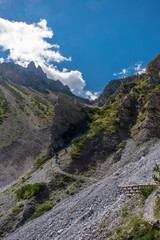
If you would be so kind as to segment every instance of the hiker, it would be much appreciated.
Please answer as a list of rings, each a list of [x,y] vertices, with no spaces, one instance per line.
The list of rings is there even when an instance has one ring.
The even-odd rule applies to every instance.
[[[66,147],[65,149],[65,153],[68,153],[68,149]]]
[[[58,164],[58,153],[56,153],[55,165],[56,164]]]

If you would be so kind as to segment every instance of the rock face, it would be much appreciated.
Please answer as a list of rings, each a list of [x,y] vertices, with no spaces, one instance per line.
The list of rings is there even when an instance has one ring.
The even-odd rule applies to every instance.
[[[65,95],[60,94],[58,98],[58,101],[56,105],[54,110],[54,114],[53,123],[51,128],[52,138],[52,147],[56,150],[64,146],[69,143],[72,138],[77,134],[79,134],[83,133],[86,128],[86,123],[89,119],[87,112],[88,107],[82,107],[82,105],[77,101],[73,101],[72,99]]]
[[[86,141],[81,150],[80,157],[75,159],[67,165],[66,166],[65,170],[71,173],[77,172],[77,170],[82,172],[86,170],[88,166],[96,165],[98,163],[102,164],[101,163],[105,161],[108,156],[112,153],[116,151],[116,149],[117,145],[126,140],[129,136],[131,127],[135,124],[137,117],[137,108],[138,106],[136,97],[130,93],[130,92],[135,83],[124,86],[117,94],[117,103],[118,101],[118,96],[122,96],[126,95],[125,98],[122,97],[120,106],[121,106],[118,110],[116,115],[119,119],[119,123],[115,123],[115,130],[110,134],[106,134],[104,130],[94,136],[92,139],[86,140]],[[106,125],[107,123],[107,118],[106,120]]]
[[[100,106],[100,107],[105,105],[109,103],[109,99],[112,95],[116,93],[116,92],[119,88],[121,85],[126,83],[135,81],[136,77],[135,74],[134,76],[130,76],[123,79],[119,79],[110,81],[108,85],[106,85],[106,86],[98,100],[98,106]]]
[[[152,80],[152,83],[156,83],[157,85],[158,81],[160,84],[160,55],[159,55],[151,61],[146,67],[146,72],[149,76],[149,79]]]

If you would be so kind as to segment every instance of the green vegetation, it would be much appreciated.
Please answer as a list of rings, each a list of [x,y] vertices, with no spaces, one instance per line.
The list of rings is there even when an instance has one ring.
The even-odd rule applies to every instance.
[[[115,232],[113,239],[116,240],[132,239],[133,240],[159,240],[160,238],[160,224],[158,223],[152,224],[146,221],[145,221],[139,217],[136,217],[132,219],[128,225],[122,228],[117,229]]]
[[[122,142],[118,144],[116,148],[116,152],[117,151],[122,147]]]
[[[102,229],[106,228],[106,224],[102,221],[99,225],[99,228]]]
[[[57,187],[60,188],[65,188],[69,183],[73,183],[75,180],[75,179],[65,175],[66,176],[64,176],[57,180]]]
[[[116,128],[118,125],[120,121],[120,119],[117,115],[118,111],[120,107],[120,101],[119,103],[118,101],[106,106],[102,109],[95,109],[91,116],[90,117],[92,120],[90,124],[89,125],[90,128],[86,135],[81,136],[73,140],[73,145],[70,153],[72,159],[79,159],[81,156],[82,149],[84,148],[85,144],[101,134],[107,135],[111,135],[115,133],[116,132]]]
[[[77,192],[76,189],[71,188],[66,190],[66,194],[71,195],[73,195]]]
[[[59,196],[56,200],[57,203],[60,202],[60,201],[61,200]]]
[[[12,95],[17,99],[15,100],[23,101],[24,99],[21,93],[20,92],[21,90],[16,87],[12,84],[10,84],[6,81],[4,81],[0,76],[0,82],[2,86],[3,86],[12,93]]]
[[[110,237],[110,235],[111,237],[113,233],[112,232],[112,231],[108,231],[105,235],[106,238]]]
[[[20,212],[20,208],[18,207],[14,207],[12,210],[12,214],[15,215]]]
[[[143,126],[143,123],[146,118],[148,115],[149,114],[159,119],[160,117],[160,115],[156,114],[155,110],[156,112],[155,106],[152,105],[150,101],[150,100],[154,93],[156,93],[160,92],[160,85],[149,84],[146,76],[143,76],[142,80],[136,84],[136,85],[134,88],[138,102],[141,104],[139,105],[143,105],[139,110],[139,114],[137,123],[136,124],[132,130],[131,136],[133,139],[138,132]]]
[[[154,213],[157,218],[160,219],[160,196],[157,196],[156,202],[154,210]]]
[[[40,158],[38,158],[34,164],[34,169],[37,169],[43,165],[48,159],[46,155],[45,155]]]
[[[122,216],[124,217],[128,216],[128,214],[127,207],[123,207],[122,212]]]
[[[0,125],[4,122],[7,117],[7,115],[6,115],[9,111],[9,105],[6,99],[5,98],[4,94],[0,88]]]
[[[160,169],[159,165],[156,164],[154,168],[154,171],[158,173],[158,176],[155,176],[154,174],[153,178],[157,184],[160,184]]]
[[[156,217],[159,218],[160,218],[160,195],[157,196],[157,197],[155,206],[154,211]],[[157,176],[155,175],[154,174],[153,178],[158,185],[160,185],[160,169],[159,165],[156,164],[154,168],[154,171],[157,172]]]
[[[21,208],[25,205],[22,203],[21,203],[17,206],[20,208]]]
[[[139,191],[140,196],[141,196],[143,201],[145,201],[149,196],[157,187],[158,186],[152,185],[148,186],[142,186]]]
[[[18,201],[22,199],[28,199],[39,194],[40,192],[41,191],[45,189],[46,185],[46,183],[42,182],[41,183],[29,184],[28,184],[17,190],[16,194],[16,198]]]
[[[45,100],[38,96],[34,96],[36,97],[31,97],[31,101],[34,105],[35,107],[36,105],[36,110],[34,112],[35,115],[44,120],[45,120],[48,125],[50,125],[52,123],[53,113],[53,108],[49,106],[47,102]]]
[[[30,220],[32,220],[40,216],[54,207],[55,205],[54,201],[53,200],[49,202],[46,202],[37,207],[36,211],[35,212],[30,218]]]

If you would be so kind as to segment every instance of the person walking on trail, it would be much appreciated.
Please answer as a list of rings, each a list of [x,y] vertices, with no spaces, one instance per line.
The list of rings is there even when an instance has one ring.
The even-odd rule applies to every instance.
[[[56,153],[55,165],[56,164],[58,164],[58,153]]]

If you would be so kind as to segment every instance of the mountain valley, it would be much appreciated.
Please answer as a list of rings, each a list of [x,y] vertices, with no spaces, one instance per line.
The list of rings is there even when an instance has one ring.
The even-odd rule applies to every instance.
[[[0,63],[0,239],[13,240],[47,240],[51,239],[58,240],[94,240],[112,239],[119,240],[160,239],[160,197],[159,193],[160,139],[160,54],[155,59],[147,65],[145,74],[131,76],[123,79],[113,80],[106,86],[101,96],[93,103],[72,94],[68,86],[64,86],[61,82],[48,79],[42,69],[31,62],[26,69],[12,63]],[[140,191],[129,196],[124,192],[120,192],[120,187],[129,187],[140,186]]]

